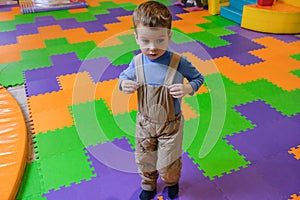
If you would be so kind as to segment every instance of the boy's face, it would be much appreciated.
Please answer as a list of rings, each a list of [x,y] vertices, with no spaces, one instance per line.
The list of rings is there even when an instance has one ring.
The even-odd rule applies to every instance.
[[[136,29],[135,36],[137,44],[139,45],[142,52],[145,55],[151,59],[155,59],[160,57],[160,56],[164,54],[168,47],[171,40],[171,35],[172,35],[170,30],[166,28],[158,28],[160,27],[154,28],[146,27],[142,25],[138,25]]]

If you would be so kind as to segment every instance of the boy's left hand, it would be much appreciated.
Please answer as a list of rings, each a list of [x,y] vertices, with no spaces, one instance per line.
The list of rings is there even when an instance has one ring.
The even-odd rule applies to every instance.
[[[193,92],[193,90],[192,86],[188,83],[186,84],[173,84],[169,86],[168,87],[169,91],[173,98],[181,98],[185,96],[187,94],[189,94]]]

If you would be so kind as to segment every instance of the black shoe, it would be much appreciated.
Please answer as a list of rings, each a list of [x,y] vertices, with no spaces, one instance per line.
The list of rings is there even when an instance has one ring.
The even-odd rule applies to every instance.
[[[142,191],[139,196],[140,200],[149,200],[154,199],[154,198],[156,194],[156,188],[154,191],[150,191],[142,190]]]
[[[168,186],[168,197],[172,199],[173,199],[177,197],[178,197],[179,188],[179,184],[177,182],[177,184],[172,186]]]

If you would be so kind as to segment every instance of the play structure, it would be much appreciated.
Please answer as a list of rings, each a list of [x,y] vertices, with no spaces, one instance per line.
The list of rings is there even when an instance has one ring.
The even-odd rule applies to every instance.
[[[23,115],[18,103],[14,98],[4,87],[0,86],[0,149],[0,200],[10,200],[14,199],[18,191],[20,185],[26,162],[27,144],[27,131]]]
[[[57,10],[63,10],[75,8],[84,8],[88,6],[88,5],[85,0],[19,0],[19,3],[21,11],[24,14],[30,13],[41,12]]]
[[[269,33],[284,34],[291,34],[300,33],[300,1],[294,0],[283,0],[275,1],[265,0],[266,4],[263,0],[256,1],[258,0],[230,0],[229,6],[222,6],[220,10],[220,15],[237,23],[241,25],[241,27],[252,30],[257,31]]]

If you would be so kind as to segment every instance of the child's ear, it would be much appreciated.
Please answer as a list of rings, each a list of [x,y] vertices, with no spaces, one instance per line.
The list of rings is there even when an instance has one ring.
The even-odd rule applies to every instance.
[[[138,35],[136,31],[134,31],[134,34],[135,38],[137,44],[138,42]]]
[[[169,34],[169,40],[173,39],[172,38],[172,31],[170,29]]]

